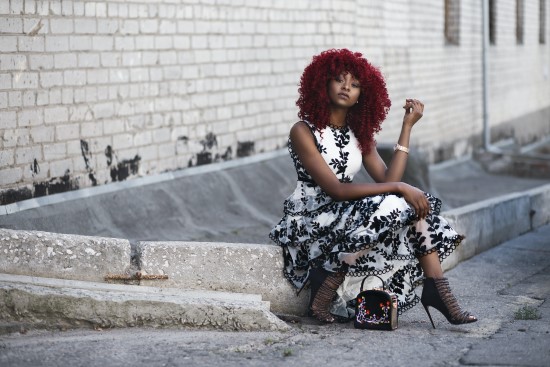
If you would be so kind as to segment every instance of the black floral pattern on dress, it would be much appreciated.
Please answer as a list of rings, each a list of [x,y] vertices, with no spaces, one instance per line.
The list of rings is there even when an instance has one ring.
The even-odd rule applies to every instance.
[[[423,274],[417,258],[437,251],[440,261],[450,255],[463,239],[451,227],[444,218],[439,216],[441,201],[426,192],[431,210],[424,222],[417,221],[414,211],[400,195],[386,194],[372,196],[357,200],[336,202],[319,187],[307,172],[293,150],[289,138],[288,148],[298,176],[297,189],[284,201],[284,216],[269,234],[270,238],[283,249],[285,277],[298,289],[302,289],[307,280],[310,268],[320,266],[329,271],[342,271],[347,272],[349,283],[368,275],[379,275],[385,277],[389,289],[398,295],[400,313],[414,306],[419,300],[413,289],[422,282]],[[341,182],[350,182],[362,166],[362,157],[354,133],[348,128],[339,129],[329,128],[319,131],[312,125],[307,123],[315,140],[317,148],[327,164]],[[350,255],[357,255],[352,265],[342,260]],[[355,293],[346,302],[354,300]]]

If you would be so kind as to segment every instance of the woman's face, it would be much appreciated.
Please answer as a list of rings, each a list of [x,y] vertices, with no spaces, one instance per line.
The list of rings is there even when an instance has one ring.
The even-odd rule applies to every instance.
[[[361,89],[359,81],[351,74],[347,72],[344,72],[329,81],[328,88],[328,94],[331,101],[332,105],[342,107],[349,108],[355,105],[360,95]]]

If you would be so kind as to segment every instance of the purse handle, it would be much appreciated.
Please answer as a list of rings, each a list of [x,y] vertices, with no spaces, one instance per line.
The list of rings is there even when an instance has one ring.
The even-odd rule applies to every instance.
[[[365,276],[361,283],[360,292],[363,292],[363,288],[365,280],[369,277],[372,276],[376,277],[382,282],[382,286],[384,290],[386,289],[385,286],[384,281],[377,275],[368,275],[366,276]]]

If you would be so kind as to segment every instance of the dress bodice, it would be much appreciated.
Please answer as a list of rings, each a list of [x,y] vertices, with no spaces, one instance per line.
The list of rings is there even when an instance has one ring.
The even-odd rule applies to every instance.
[[[311,124],[306,122],[314,136],[318,151],[319,151],[327,164],[336,176],[342,182],[352,182],[353,178],[360,170],[362,163],[362,155],[360,150],[358,141],[350,127],[336,128],[328,126],[322,130],[318,130]],[[297,155],[292,149],[292,145],[289,138],[288,147],[298,175],[298,181],[301,181],[316,185],[311,177],[304,168]]]
[[[340,129],[328,127],[322,130],[317,130],[311,123],[306,122],[314,136],[317,148],[325,161],[332,171],[341,182],[352,182],[353,178],[361,168],[362,162],[362,156],[357,139],[351,130],[347,127]],[[288,197],[284,204],[285,213],[290,214],[297,214],[317,210],[329,205],[333,202],[332,198],[323,191],[306,170],[293,149],[289,138],[288,148],[298,176],[297,186],[293,193]]]

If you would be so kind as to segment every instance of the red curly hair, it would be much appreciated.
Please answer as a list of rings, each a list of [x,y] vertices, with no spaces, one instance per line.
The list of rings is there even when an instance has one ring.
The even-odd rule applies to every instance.
[[[299,109],[298,115],[300,119],[309,121],[319,130],[324,129],[330,121],[330,106],[331,102],[327,92],[328,82],[344,72],[352,74],[360,83],[361,91],[358,102],[348,110],[346,123],[354,133],[360,144],[360,148],[363,153],[369,152],[375,142],[374,135],[381,130],[381,124],[385,119],[391,105],[388,95],[385,81],[380,71],[363,58],[361,53],[351,51],[347,49],[330,49],[314,57],[311,63],[305,68],[300,80],[299,97],[296,103]]]

